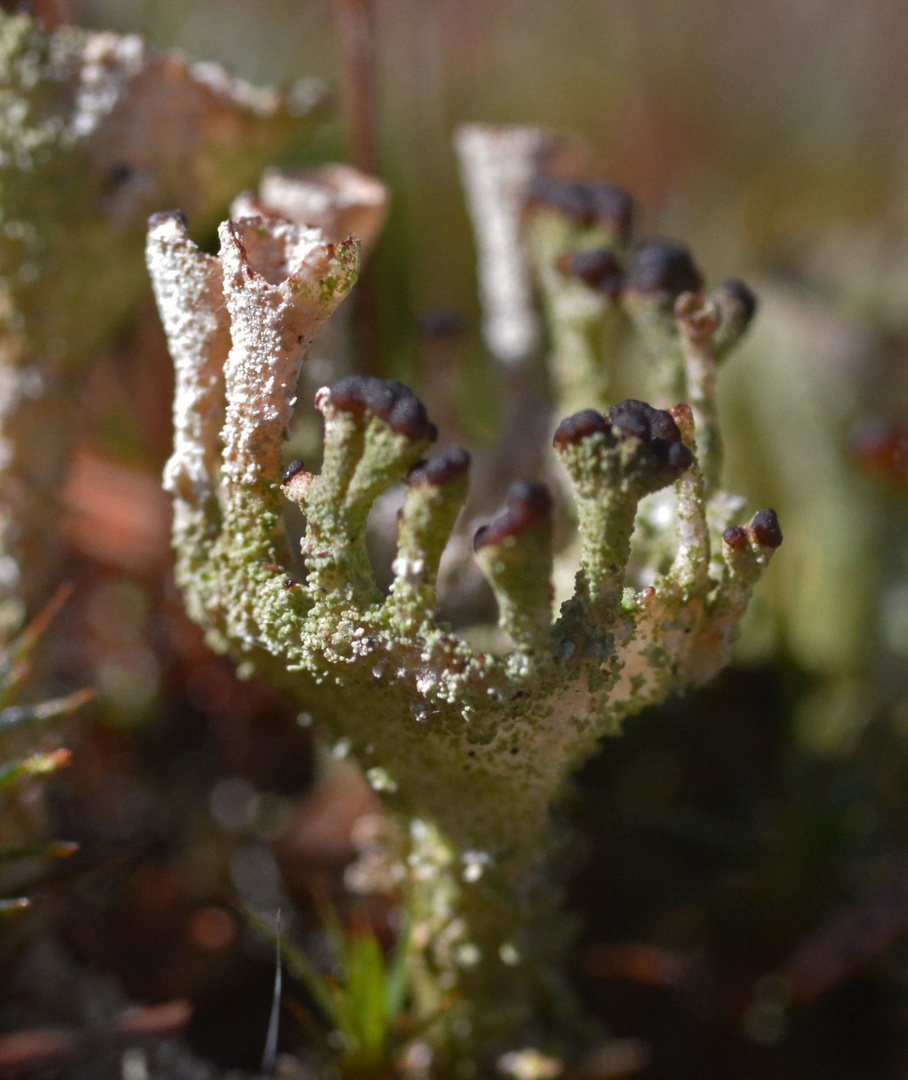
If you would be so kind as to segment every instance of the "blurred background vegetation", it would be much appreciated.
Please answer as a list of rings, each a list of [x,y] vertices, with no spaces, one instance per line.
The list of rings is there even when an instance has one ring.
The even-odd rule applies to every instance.
[[[725,487],[779,513],[786,542],[755,599],[733,668],[707,689],[636,720],[583,771],[567,807],[581,837],[567,855],[571,902],[583,926],[575,958],[577,984],[608,1031],[631,1040],[601,1075],[878,1078],[908,1073],[908,274],[907,6],[883,0],[558,0],[375,0],[377,172],[391,187],[392,215],[376,253],[380,371],[422,385],[436,356],[425,328],[432,313],[455,312],[463,331],[444,356],[455,376],[462,427],[478,442],[496,439],[496,381],[484,372],[472,246],[450,135],[460,122],[529,123],[577,133],[590,145],[592,170],[637,196],[644,235],[674,235],[689,244],[711,285],[732,274],[753,284],[762,306],[748,342],[720,373],[727,460]],[[82,850],[49,885],[29,940],[54,927],[82,969],[104,973],[138,1001],[192,999],[191,1045],[223,1066],[253,1067],[260,1056],[270,999],[270,960],[237,925],[223,899],[231,889],[248,898],[283,889],[297,899],[303,936],[315,933],[305,890],[311,879],[336,881],[349,853],[349,824],[369,802],[349,776],[311,793],[312,748],[294,713],[267,685],[240,683],[186,622],[168,576],[167,506],[156,481],[168,450],[171,376],[148,294],[149,308],[97,367],[86,394],[86,439],[67,485],[65,527],[76,594],[53,632],[52,677],[63,687],[94,684],[98,703],[66,723],[72,764],[53,795],[54,834],[82,842]],[[213,60],[255,83],[285,83],[314,74],[343,97],[333,7],[322,0],[69,0],[68,15],[77,25],[141,33],[154,45]],[[21,980],[10,982],[3,1025],[56,1017]],[[348,157],[340,111],[293,165]]]

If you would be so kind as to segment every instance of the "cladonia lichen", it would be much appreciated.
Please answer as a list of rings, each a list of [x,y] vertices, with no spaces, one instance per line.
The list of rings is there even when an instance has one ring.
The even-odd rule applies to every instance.
[[[686,251],[668,243],[630,246],[627,197],[612,188],[549,184],[534,200],[550,220],[536,226],[536,253],[550,248],[557,213],[576,224],[559,232],[558,265],[544,269],[549,311],[558,307],[557,289],[588,290],[587,309],[636,323],[678,396],[661,409],[634,399],[608,405],[599,400],[561,421],[553,435],[553,463],[573,496],[577,543],[556,552],[553,527],[557,498],[536,476],[515,480],[502,510],[475,533],[475,560],[494,593],[507,650],[480,650],[436,618],[435,587],[439,559],[468,492],[470,457],[463,447],[434,448],[436,430],[418,398],[403,384],[354,374],[318,391],[315,404],[324,422],[324,460],[316,473],[297,460],[282,470],[280,455],[308,343],[353,285],[359,264],[356,241],[328,242],[316,232],[268,215],[225,222],[217,258],[198,251],[176,213],[151,219],[147,259],[177,372],[175,450],[165,475],[175,502],[174,538],[178,577],[189,610],[218,648],[279,675],[328,733],[344,740],[391,808],[407,822],[406,872],[419,932],[423,1014],[429,1015],[453,988],[460,995],[437,1023],[438,1043],[458,1059],[524,1047],[540,1017],[560,1015],[560,988],[552,969],[564,939],[546,866],[549,811],[568,775],[626,716],[713,676],[727,660],[729,642],[752,589],[782,539],[774,513],[767,509],[736,525],[728,515],[738,504],[718,490],[719,447],[713,393],[715,364],[753,313],[752,297],[737,285],[705,297]],[[406,484],[390,590],[378,589],[365,544],[367,517],[377,497],[397,482]],[[280,516],[288,505],[305,516],[301,565],[287,546]],[[573,593],[556,609],[552,582],[556,565],[575,557]],[[595,273],[579,272],[576,259],[590,259],[591,234],[611,248]],[[640,502],[650,506],[645,530],[633,537]]]
[[[215,226],[238,189],[254,181],[263,166],[304,133],[326,95],[318,83],[301,84],[292,94],[256,89],[232,79],[218,65],[195,63],[150,49],[141,38],[60,26],[49,34],[23,4],[21,14],[0,14],[0,638],[20,623],[26,610],[44,599],[59,570],[55,563],[57,535],[46,523],[59,515],[57,500],[75,436],[84,429],[73,410],[84,368],[110,343],[148,291],[141,256],[148,214],[179,204],[202,232]]]

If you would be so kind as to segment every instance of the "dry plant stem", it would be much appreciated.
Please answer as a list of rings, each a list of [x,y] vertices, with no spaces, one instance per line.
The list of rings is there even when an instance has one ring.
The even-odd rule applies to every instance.
[[[376,169],[375,131],[376,69],[376,24],[373,0],[334,0],[334,14],[340,48],[343,76],[344,106],[351,158],[354,165],[364,173],[374,173]]]
[[[376,142],[377,132],[376,109],[377,26],[373,0],[334,0],[333,7],[341,56],[343,99],[350,156],[355,167],[365,174],[376,173],[378,165]],[[353,324],[358,356],[364,369],[373,372],[380,370],[380,314],[376,270],[369,265],[362,275],[354,301]]]
[[[89,33],[63,26],[49,34],[35,17],[0,14],[0,417],[0,632],[8,631],[46,590],[55,573],[53,507],[77,424],[69,412],[80,372],[121,327],[148,289],[139,258],[149,213],[176,205],[184,207],[202,231],[217,223],[232,195],[291,140],[300,136],[325,96],[313,83],[285,96],[231,81],[216,65],[196,64],[150,50],[139,37]]]
[[[588,409],[561,423],[553,439],[577,503],[582,558],[574,595],[557,614],[552,609],[552,499],[536,481],[513,484],[504,508],[473,538],[476,558],[494,593],[512,650],[500,656],[473,648],[436,620],[433,608],[436,567],[466,491],[468,458],[454,447],[426,459],[436,433],[422,405],[404,385],[354,375],[319,391],[315,402],[324,419],[324,457],[318,476],[296,461],[280,478],[280,448],[307,344],[352,285],[359,261],[353,244],[331,244],[280,219],[230,221],[221,227],[223,298],[197,286],[212,268],[188,241],[182,221],[172,214],[152,222],[147,257],[178,371],[178,447],[167,474],[179,478],[198,462],[211,462],[214,426],[191,422],[185,411],[208,408],[198,388],[219,354],[225,367],[226,407],[220,470],[177,488],[174,542],[186,603],[215,646],[279,674],[337,742],[337,753],[355,752],[371,784],[404,819],[411,849],[402,862],[416,909],[421,1008],[430,1011],[453,989],[460,1000],[438,1023],[436,1043],[455,1059],[474,1054],[481,1061],[531,1036],[534,1020],[564,1013],[556,971],[562,940],[547,863],[549,811],[567,775],[623,717],[713,675],[726,662],[728,642],[754,583],[782,538],[771,510],[715,538],[707,530],[703,484],[692,449],[697,435],[690,408],[667,413],[632,400],[600,413]],[[639,499],[673,485],[679,510],[675,565],[642,592],[626,588],[625,571]],[[401,479],[408,484],[390,596],[376,589],[364,542],[366,518],[376,497]],[[304,582],[273,571],[288,560],[279,525],[281,494],[305,514]],[[229,354],[215,312],[227,304]],[[172,307],[197,311],[182,322]],[[723,551],[710,574],[711,547]]]

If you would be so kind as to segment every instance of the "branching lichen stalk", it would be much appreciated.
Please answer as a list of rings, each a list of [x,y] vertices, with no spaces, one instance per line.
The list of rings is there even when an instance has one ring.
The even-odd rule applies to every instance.
[[[373,784],[409,823],[409,882],[421,926],[424,1010],[456,987],[460,1001],[440,1024],[440,1044],[456,1056],[500,1052],[526,1036],[530,1019],[559,1012],[554,966],[562,937],[552,916],[555,893],[545,870],[549,810],[568,774],[625,716],[712,676],[726,661],[730,638],[752,588],[782,538],[771,510],[717,535],[708,523],[723,503],[707,499],[694,409],[683,404],[667,412],[634,400],[577,413],[560,424],[553,441],[576,502],[580,557],[573,597],[552,610],[553,501],[544,485],[533,479],[514,483],[503,510],[476,533],[473,550],[495,596],[511,649],[501,654],[476,649],[434,617],[434,587],[440,556],[466,494],[470,457],[456,446],[429,456],[437,432],[414,393],[399,383],[355,375],[317,391],[316,405],[324,420],[324,456],[317,475],[297,461],[281,473],[280,453],[306,348],[355,281],[358,263],[356,242],[328,243],[315,232],[270,216],[222,224],[220,256],[211,259],[194,248],[179,214],[152,219],[147,258],[177,371],[176,444],[167,475],[176,503],[174,541],[186,604],[216,646],[263,667],[278,667],[321,724],[357,756]],[[627,573],[638,503],[673,488],[674,558],[662,569],[663,536],[647,587],[637,587]],[[365,546],[366,517],[377,496],[401,480],[407,484],[392,586],[384,596],[375,583]],[[647,297],[637,273],[638,312],[670,340],[669,364],[682,357],[692,309],[675,310],[660,282]],[[281,496],[304,514],[303,581],[285,572],[292,562],[280,528]],[[713,347],[724,321],[703,324],[698,347]],[[712,380],[701,380],[700,416],[712,415]]]

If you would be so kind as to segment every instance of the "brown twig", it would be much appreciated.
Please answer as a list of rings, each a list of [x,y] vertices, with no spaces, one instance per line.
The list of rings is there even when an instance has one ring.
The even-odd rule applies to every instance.
[[[375,21],[372,0],[334,0],[334,13],[339,43],[343,86],[343,102],[351,159],[355,167],[366,173],[374,172],[376,165],[375,136]]]
[[[374,174],[377,170],[376,131],[376,30],[373,0],[334,0],[334,14],[340,53],[342,77],[342,96],[349,153],[353,166],[365,173]],[[359,369],[369,374],[380,374],[380,324],[376,269],[374,261],[361,272],[353,299],[353,329]]]

